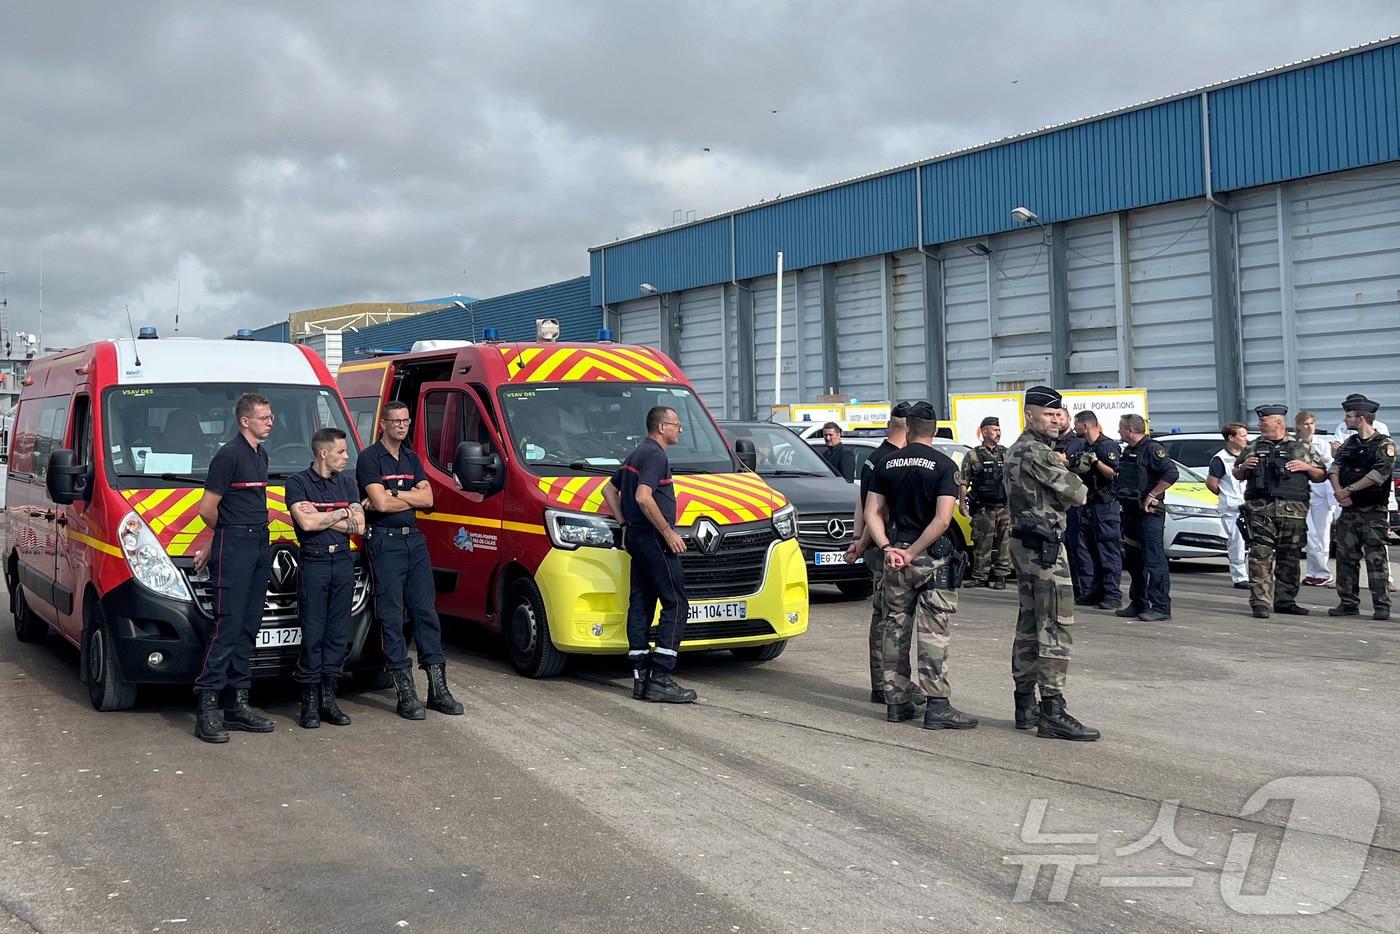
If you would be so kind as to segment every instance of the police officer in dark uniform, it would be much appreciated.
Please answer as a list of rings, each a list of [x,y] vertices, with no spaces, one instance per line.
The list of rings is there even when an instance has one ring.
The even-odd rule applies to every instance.
[[[261,623],[271,569],[266,490],[268,483],[268,456],[261,443],[271,435],[274,419],[268,399],[254,392],[241,395],[234,408],[239,434],[221,448],[210,463],[198,515],[214,532],[209,547],[195,554],[196,571],[207,566],[214,586],[215,626],[195,688],[198,704],[196,737],[208,743],[227,743],[229,729],[263,733],[275,730],[275,723],[248,705],[253,644]],[[232,692],[225,708],[220,710],[219,697],[226,689]]]
[[[295,524],[300,550],[298,601],[302,631],[302,651],[294,677],[302,686],[302,704],[298,723],[304,728],[318,728],[322,719],[334,725],[347,725],[352,721],[337,705],[337,689],[348,650],[354,582],[354,567],[350,549],[350,535],[365,532],[364,517],[355,480],[344,472],[349,456],[345,432],[329,426],[316,432],[311,441],[313,461],[308,468],[287,478],[286,502]]]
[[[673,678],[689,606],[685,591],[685,577],[680,555],[686,551],[686,543],[675,530],[676,501],[666,448],[679,442],[682,427],[676,410],[661,405],[650,409],[646,417],[647,436],[602,489],[609,510],[625,524],[624,546],[631,559],[630,595],[626,626],[634,678],[633,698],[666,703],[694,703],[697,692],[678,685]],[[649,644],[649,630],[659,600],[661,607],[654,649]]]
[[[1128,414],[1120,417],[1119,434],[1128,447],[1122,452],[1113,490],[1121,508],[1122,537],[1124,549],[1123,562],[1131,577],[1128,605],[1117,611],[1116,616],[1152,622],[1169,619],[1171,615],[1168,563],[1165,554],[1163,493],[1179,478],[1179,472],[1163,446],[1147,435],[1145,421],[1140,415]]]
[[[380,440],[363,450],[356,465],[357,482],[367,502],[367,552],[374,582],[377,615],[381,629],[387,664],[397,692],[397,713],[405,719],[422,720],[427,714],[417,696],[404,633],[405,608],[412,619],[420,666],[428,672],[427,708],[449,715],[462,715],[464,706],[451,695],[446,680],[440,621],[435,608],[435,587],[425,538],[416,526],[416,510],[432,510],[434,498],[420,458],[406,443],[411,421],[407,405],[397,401],[385,404],[380,417]]]
[[[1374,423],[1379,404],[1357,393],[1343,404],[1346,427],[1356,433],[1348,437],[1338,452],[1330,469],[1332,486],[1342,507],[1342,513],[1336,524],[1337,586],[1340,605],[1329,610],[1329,615],[1336,617],[1358,615],[1360,598],[1360,566],[1364,557],[1372,599],[1373,619],[1389,620],[1391,609],[1388,581],[1387,507],[1389,489],[1396,459],[1396,448],[1392,438],[1376,429]]]
[[[1085,506],[1072,508],[1068,512],[1067,546],[1076,586],[1075,605],[1097,605],[1100,609],[1118,610],[1122,603],[1121,585],[1122,557],[1121,509],[1112,489],[1121,456],[1118,443],[1104,435],[1093,411],[1078,412],[1074,420],[1075,439],[1070,443],[1066,452],[1072,467],[1087,486],[1087,500]]]

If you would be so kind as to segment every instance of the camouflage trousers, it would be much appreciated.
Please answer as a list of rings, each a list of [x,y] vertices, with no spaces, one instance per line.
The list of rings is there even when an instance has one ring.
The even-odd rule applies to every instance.
[[[950,617],[957,607],[957,592],[934,587],[934,575],[947,564],[947,559],[936,560],[924,553],[909,565],[898,570],[884,570],[883,595],[886,614],[884,637],[884,687],[886,703],[893,704],[911,700],[917,686],[908,675],[910,645],[917,635],[918,672],[917,690],[927,697],[946,698],[950,692],[947,675]]]
[[[869,636],[869,659],[872,692],[883,692],[885,688],[885,643],[886,615],[883,589],[885,572],[884,555],[880,549],[872,546],[866,550],[864,557],[866,565],[871,571],[873,584],[872,597],[872,611]],[[912,646],[910,636],[906,634],[898,646],[897,671],[906,681],[911,674],[910,655]]]
[[[1340,604],[1345,607],[1358,607],[1360,602],[1360,567],[1364,558],[1373,609],[1390,609],[1391,602],[1388,590],[1388,565],[1387,514],[1384,509],[1370,510],[1344,508],[1335,525],[1334,536],[1336,547],[1336,583]]]
[[[970,517],[974,553],[971,577],[974,582],[985,582],[989,577],[1003,579],[1010,576],[1012,568],[1009,548],[1010,536],[1010,516],[1008,506],[976,506]]]
[[[1013,539],[1011,543],[1011,557],[1017,576],[1019,607],[1010,663],[1016,693],[1031,693],[1038,686],[1042,698],[1061,695],[1065,687],[1071,655],[1073,619],[1073,596],[1067,554],[1062,545],[1054,568],[1046,569],[1036,562],[1034,553],[1020,541]]]
[[[1301,580],[1301,563],[1307,544],[1307,526],[1305,517],[1289,517],[1262,515],[1255,511],[1245,510],[1243,514],[1248,532],[1248,567],[1252,606],[1272,607],[1296,602]]]

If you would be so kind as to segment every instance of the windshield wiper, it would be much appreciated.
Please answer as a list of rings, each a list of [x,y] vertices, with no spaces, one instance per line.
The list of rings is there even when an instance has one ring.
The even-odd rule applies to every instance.
[[[547,467],[558,467],[610,476],[615,473],[619,465],[605,465],[591,464],[583,460],[577,460],[570,462],[539,461],[527,462],[530,468]]]
[[[827,475],[818,472],[795,470],[775,470],[771,471],[760,471],[760,476],[787,477],[819,477]]]
[[[158,474],[150,474],[134,472],[120,472],[116,474],[119,478],[134,479],[158,479],[169,482],[184,482],[201,485],[205,484],[205,479],[203,478],[167,472]]]

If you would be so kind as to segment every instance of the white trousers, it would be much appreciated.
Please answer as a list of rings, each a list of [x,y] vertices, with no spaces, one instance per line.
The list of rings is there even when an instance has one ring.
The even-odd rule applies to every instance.
[[[1326,579],[1332,578],[1328,560],[1330,545],[1332,523],[1341,509],[1330,490],[1320,496],[1315,490],[1310,501],[1307,519],[1307,555],[1305,576]]]
[[[1248,582],[1249,577],[1245,543],[1237,524],[1240,513],[1236,510],[1228,510],[1222,507],[1221,518],[1227,540],[1227,549],[1232,583]]]

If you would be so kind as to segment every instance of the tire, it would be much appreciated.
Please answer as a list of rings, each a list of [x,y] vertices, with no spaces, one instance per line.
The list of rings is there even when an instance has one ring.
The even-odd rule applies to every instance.
[[[48,626],[44,621],[35,614],[29,606],[22,586],[15,584],[14,596],[13,617],[16,637],[19,642],[32,643],[42,641],[47,634]]]
[[[88,621],[84,631],[83,662],[90,701],[97,711],[127,710],[134,706],[137,686],[128,683],[121,675],[113,646],[110,628],[100,607],[93,601],[87,614]]]
[[[873,582],[869,580],[839,581],[836,586],[843,596],[849,599],[864,599],[871,596],[873,589]]]
[[[775,659],[783,653],[788,643],[786,639],[777,642],[756,646],[747,646],[735,648],[730,650],[737,658],[744,661],[763,662]]]
[[[509,585],[502,622],[502,634],[512,666],[521,674],[533,678],[546,678],[558,676],[565,668],[568,657],[554,646],[549,633],[548,623],[541,595],[533,581],[528,578],[520,578]]]

